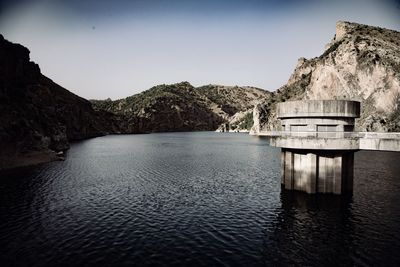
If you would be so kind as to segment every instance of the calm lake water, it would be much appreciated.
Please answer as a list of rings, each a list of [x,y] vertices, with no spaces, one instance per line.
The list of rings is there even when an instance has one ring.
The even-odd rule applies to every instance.
[[[280,184],[280,149],[268,146],[268,140],[243,134],[201,133],[173,133],[142,135],[124,135],[95,138],[72,145],[64,162],[55,162],[32,168],[0,174],[0,266],[260,266],[283,265],[400,265],[400,153],[370,152],[356,152],[354,193],[351,197],[311,196],[302,193],[282,192]]]

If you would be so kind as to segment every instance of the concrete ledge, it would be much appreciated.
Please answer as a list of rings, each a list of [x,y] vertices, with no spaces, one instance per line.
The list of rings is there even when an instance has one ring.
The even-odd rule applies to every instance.
[[[277,104],[277,118],[289,118],[302,117],[306,118],[315,117],[331,117],[352,118],[356,118],[360,117],[360,102],[356,101],[340,100],[304,100],[300,101],[292,101],[280,103]]]
[[[392,139],[372,138],[360,138],[360,149],[365,150],[369,150],[390,151],[399,151],[400,153],[400,139]]]
[[[394,132],[358,132],[360,138],[386,139],[399,139],[400,141],[400,133]]]
[[[309,137],[270,137],[270,145],[278,147],[294,149],[309,149],[314,150],[312,149],[323,150],[360,150],[359,138],[342,138],[344,139],[338,138],[339,139],[331,138]]]

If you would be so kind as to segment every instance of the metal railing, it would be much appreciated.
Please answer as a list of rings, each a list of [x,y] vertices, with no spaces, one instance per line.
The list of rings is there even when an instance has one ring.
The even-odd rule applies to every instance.
[[[373,132],[346,132],[328,131],[324,132],[310,131],[301,131],[297,132],[293,131],[270,131],[266,132],[262,132],[258,135],[264,136],[277,137],[296,137],[313,138],[317,137],[318,138],[360,138],[381,139],[400,139],[400,133],[395,133]]]

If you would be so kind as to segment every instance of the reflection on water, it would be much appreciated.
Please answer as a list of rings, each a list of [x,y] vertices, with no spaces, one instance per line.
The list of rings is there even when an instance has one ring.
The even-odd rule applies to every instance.
[[[353,196],[312,196],[302,193],[280,191],[280,149],[269,147],[267,140],[242,134],[192,133],[169,133],[164,134],[107,136],[74,144],[68,153],[66,161],[47,164],[43,166],[0,174],[0,261],[3,266],[133,266],[199,266],[332,265],[400,265],[400,233],[400,155],[393,153],[371,152],[357,152],[355,158],[355,188]]]
[[[351,212],[352,196],[335,196],[331,195],[325,196],[308,195],[301,192],[292,192],[283,190],[280,197],[282,206],[276,211],[278,215],[272,233],[266,233],[265,247],[270,249],[265,251],[265,262],[268,263],[273,259],[274,264],[291,265],[313,265],[317,266],[328,265],[335,265],[340,262],[343,265],[350,265],[354,264],[351,248],[353,243],[354,227],[353,223],[354,219]]]

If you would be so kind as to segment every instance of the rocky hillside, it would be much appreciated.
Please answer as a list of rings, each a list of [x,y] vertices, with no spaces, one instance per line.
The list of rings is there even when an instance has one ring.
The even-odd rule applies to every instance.
[[[159,85],[143,92],[126,98],[114,101],[108,100],[92,100],[92,104],[96,110],[109,112],[125,117],[125,127],[137,132],[155,132],[215,130],[222,125],[224,125],[223,129],[240,130],[250,129],[253,123],[251,113],[254,105],[268,98],[270,93],[261,89],[248,87],[209,85],[195,88],[187,82],[176,83],[178,84],[166,85]]]
[[[29,50],[21,45],[11,43],[0,36],[0,170],[17,166],[29,165],[56,159],[65,150],[69,148],[69,142],[73,141],[111,133],[135,133],[204,130],[215,130],[222,124],[228,129],[249,129],[253,123],[251,113],[252,108],[255,104],[268,98],[270,93],[260,89],[249,87],[234,87],[211,85],[196,88],[186,82],[170,85],[159,85],[141,93],[116,101],[107,100],[91,102],[73,94],[42,75],[38,65],[30,61]]]
[[[275,103],[288,100],[307,99],[347,99],[358,100],[362,102],[362,114],[356,125],[357,129],[363,131],[400,131],[400,33],[392,30],[346,22],[338,22],[336,26],[336,34],[330,43],[326,45],[326,50],[321,56],[310,59],[300,58],[296,67],[287,84],[283,86],[273,93],[271,99],[256,107],[254,111],[255,124],[253,128],[253,132],[279,127],[275,115]]]
[[[19,165],[27,165],[50,160],[55,158],[56,152],[66,150],[69,146],[69,141],[82,139],[105,134],[109,132],[117,132],[121,130],[118,121],[118,117],[110,113],[94,111],[90,102],[73,94],[42,75],[38,65],[30,61],[28,49],[18,44],[14,44],[6,40],[0,34],[0,157],[0,169],[13,167]]]

